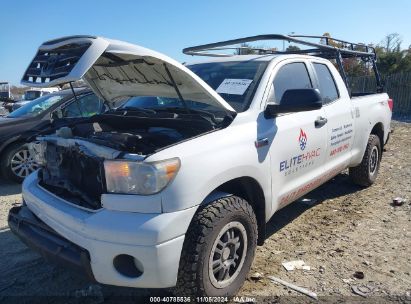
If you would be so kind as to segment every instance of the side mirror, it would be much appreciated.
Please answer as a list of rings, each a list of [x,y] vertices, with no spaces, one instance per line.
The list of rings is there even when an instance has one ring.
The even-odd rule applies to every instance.
[[[283,113],[298,112],[316,110],[322,108],[322,98],[319,92],[315,89],[291,89],[285,91],[281,99],[280,104],[267,104],[264,114],[266,118],[271,118],[276,117],[277,114]]]

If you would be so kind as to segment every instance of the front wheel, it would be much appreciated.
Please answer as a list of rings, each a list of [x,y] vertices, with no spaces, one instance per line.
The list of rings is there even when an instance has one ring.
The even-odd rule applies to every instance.
[[[378,136],[371,134],[368,141],[365,153],[363,157],[362,161],[359,165],[355,167],[349,168],[349,175],[352,181],[356,184],[362,186],[367,187],[371,185],[375,182],[379,170],[381,158],[382,149],[380,140]]]
[[[28,148],[28,145],[23,143],[17,143],[13,144],[5,150],[2,157],[0,161],[1,169],[4,177],[11,180],[21,183],[28,175],[32,173],[39,168],[38,164],[34,160]]]
[[[254,211],[247,201],[239,197],[232,196],[217,200],[199,210],[192,221],[186,235],[181,256],[176,290],[176,294],[188,296],[234,296],[241,287],[249,271],[253,260],[257,242],[257,224]]]

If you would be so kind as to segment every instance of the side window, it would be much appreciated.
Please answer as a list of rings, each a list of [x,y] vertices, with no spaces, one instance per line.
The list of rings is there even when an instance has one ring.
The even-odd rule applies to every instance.
[[[312,88],[312,84],[305,64],[301,62],[287,64],[280,68],[276,75],[273,83],[275,96],[275,100],[271,102],[279,104],[282,97],[285,91],[291,89],[297,89]]]
[[[79,97],[77,101],[73,101],[62,110],[64,119],[65,118],[86,117],[90,117],[100,113],[102,109],[102,103],[97,96],[93,94],[90,94],[82,97]]]
[[[319,84],[319,88],[321,96],[322,96],[323,102],[325,104],[329,103],[339,98],[339,96],[334,79],[330,71],[326,65],[324,64],[317,63],[313,63],[314,69],[316,73],[318,80]]]

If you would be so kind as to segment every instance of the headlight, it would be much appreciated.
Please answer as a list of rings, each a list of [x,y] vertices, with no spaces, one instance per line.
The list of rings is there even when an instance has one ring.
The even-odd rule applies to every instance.
[[[180,160],[176,158],[161,161],[148,163],[131,161],[115,160],[107,160],[104,162],[106,185],[108,193],[136,194],[143,195],[148,195],[157,193],[164,189],[176,175],[180,167]]]

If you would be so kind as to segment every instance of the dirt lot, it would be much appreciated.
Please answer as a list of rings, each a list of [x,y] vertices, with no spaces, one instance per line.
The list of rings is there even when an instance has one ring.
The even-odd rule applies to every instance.
[[[376,184],[367,189],[362,189],[351,184],[344,172],[306,197],[312,201],[295,203],[278,212],[268,225],[269,236],[264,247],[258,247],[250,277],[238,295],[253,298],[260,302],[307,302],[309,298],[289,289],[271,282],[266,276],[271,275],[316,292],[322,301],[330,302],[365,301],[369,303],[392,301],[402,303],[411,303],[411,204],[411,123],[393,123],[395,131],[386,150]],[[68,271],[49,265],[19,242],[8,230],[6,220],[7,211],[15,203],[21,202],[20,186],[0,181],[0,297],[0,302],[25,301],[29,302],[54,303],[58,302],[71,303],[83,302],[94,303],[125,301],[141,303],[148,296],[170,295],[167,290],[141,290],[103,286],[89,283]],[[312,270],[296,270],[288,273],[280,263],[292,260],[303,260]],[[398,196],[408,199],[404,205],[397,207],[391,206],[392,199]],[[366,293],[366,298],[354,295],[355,288]],[[364,279],[358,279],[353,276],[356,271],[364,272]],[[256,271],[263,276],[257,280],[252,278]]]

